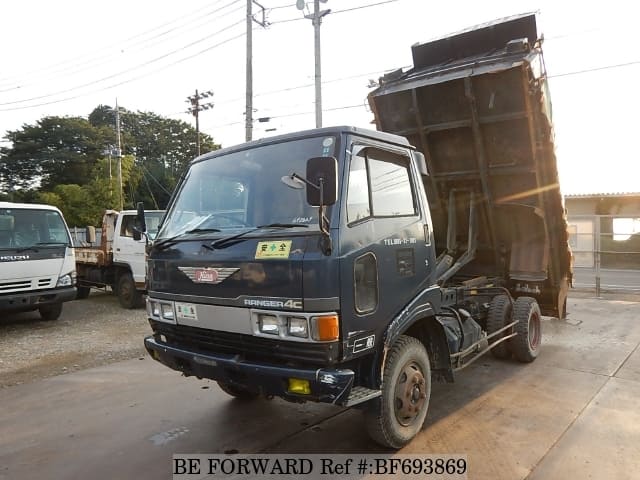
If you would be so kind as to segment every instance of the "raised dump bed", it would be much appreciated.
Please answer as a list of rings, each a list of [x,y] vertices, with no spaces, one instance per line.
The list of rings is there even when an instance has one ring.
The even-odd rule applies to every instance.
[[[430,175],[424,179],[431,208],[437,250],[443,269],[458,262],[460,267],[453,276],[441,279],[441,283],[456,284],[482,277],[494,278],[515,296],[524,295],[536,297],[544,314],[564,317],[567,290],[573,279],[564,205],[559,186],[551,116],[551,105],[541,44],[538,38],[535,14],[524,14],[474,27],[459,33],[412,47],[414,67],[407,71],[398,70],[381,78],[380,87],[370,94],[369,99],[378,129],[404,136],[425,154]]]

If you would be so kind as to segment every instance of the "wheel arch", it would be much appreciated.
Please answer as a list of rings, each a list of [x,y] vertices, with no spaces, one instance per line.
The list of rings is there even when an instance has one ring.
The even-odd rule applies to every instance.
[[[450,352],[444,328],[431,308],[424,313],[413,317],[410,322],[405,322],[401,328],[392,328],[393,324],[388,327],[383,344],[383,351],[378,362],[374,378],[378,378],[379,386],[383,380],[383,374],[387,358],[387,354],[398,338],[402,335],[410,336],[419,340],[426,348],[431,365],[432,379],[439,381],[454,382],[454,376],[450,358]]]

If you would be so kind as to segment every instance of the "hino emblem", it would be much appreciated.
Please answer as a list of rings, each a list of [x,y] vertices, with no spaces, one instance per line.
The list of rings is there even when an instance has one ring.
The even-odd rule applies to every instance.
[[[220,268],[198,267],[178,267],[178,269],[188,277],[192,282],[197,283],[218,284],[225,280],[239,270],[239,268]]]

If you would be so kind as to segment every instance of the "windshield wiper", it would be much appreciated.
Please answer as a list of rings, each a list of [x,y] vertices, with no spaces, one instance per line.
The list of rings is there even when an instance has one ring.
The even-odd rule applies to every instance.
[[[32,251],[37,253],[40,251],[33,245],[31,246],[24,247],[18,248],[16,249],[16,253],[20,253],[28,251]]]
[[[186,234],[201,233],[205,232],[209,233],[216,232],[220,232],[221,230],[214,228],[194,228],[165,239],[161,239],[156,242],[154,242],[153,247],[161,250],[173,245],[181,241],[192,240],[187,238],[179,238]]]
[[[67,242],[58,242],[52,241],[50,242],[39,242],[35,244],[38,245],[47,246],[52,245],[58,245],[69,246],[69,243]]]
[[[209,249],[220,249],[224,248],[228,246],[236,240],[240,240],[244,236],[262,229],[269,228],[292,228],[301,227],[308,228],[308,225],[304,224],[292,223],[273,223],[271,224],[261,225],[254,228],[229,237],[222,238],[211,243]]]

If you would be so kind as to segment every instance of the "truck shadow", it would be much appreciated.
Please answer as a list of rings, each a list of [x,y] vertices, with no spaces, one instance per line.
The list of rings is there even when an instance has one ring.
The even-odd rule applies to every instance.
[[[217,415],[222,414],[229,428],[248,418],[254,423],[264,423],[264,427],[273,426],[274,419],[286,418],[287,427],[282,429],[283,436],[257,451],[250,446],[253,442],[246,442],[235,439],[225,445],[224,452],[229,453],[393,453],[394,451],[380,446],[372,441],[366,433],[363,412],[356,408],[346,409],[323,405],[310,404],[296,405],[277,399],[272,401],[260,400],[250,403],[229,399],[217,408]],[[464,371],[458,373],[454,384],[433,383],[428,416],[422,431],[414,442],[429,432],[430,427],[459,411],[472,402],[477,400],[518,373],[523,366],[514,361],[500,361],[487,357]],[[220,420],[211,418],[211,422],[220,425]],[[300,419],[295,424],[291,424],[292,417]],[[219,439],[212,439],[213,444],[218,443]],[[200,447],[206,449],[206,444]]]

